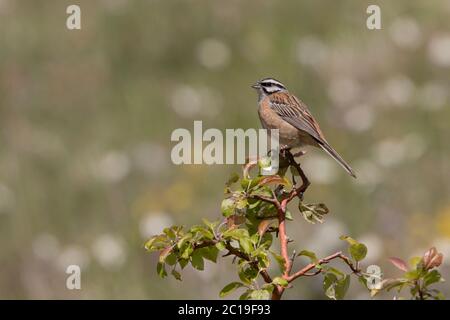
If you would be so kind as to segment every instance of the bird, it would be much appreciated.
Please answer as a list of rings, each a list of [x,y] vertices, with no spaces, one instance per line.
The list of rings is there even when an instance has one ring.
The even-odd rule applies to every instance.
[[[355,172],[339,154],[330,146],[320,128],[318,123],[314,118],[309,110],[308,106],[294,95],[279,81],[273,78],[265,78],[250,86],[258,91],[258,112],[261,123],[264,129],[279,129],[279,141],[281,149],[289,150],[292,148],[297,148],[307,146],[312,146],[320,148],[323,150],[343,167],[347,173],[356,178]]]

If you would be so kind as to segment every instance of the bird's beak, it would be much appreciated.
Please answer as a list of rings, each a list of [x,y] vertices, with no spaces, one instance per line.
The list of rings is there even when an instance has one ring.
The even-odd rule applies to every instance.
[[[255,89],[259,89],[261,87],[259,83],[256,83],[251,86],[251,87]]]

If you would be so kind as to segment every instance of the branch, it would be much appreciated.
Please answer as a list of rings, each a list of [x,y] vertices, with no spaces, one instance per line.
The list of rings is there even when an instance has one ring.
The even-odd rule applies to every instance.
[[[267,270],[263,269],[259,269],[257,261],[253,260],[246,254],[240,251],[234,247],[228,242],[227,243],[226,241],[225,246],[228,251],[223,257],[231,255],[238,257],[247,261],[258,270],[262,277],[266,283],[271,283],[272,279],[268,273]],[[214,246],[217,242],[218,244],[219,240],[208,240],[201,243],[194,245],[194,250],[197,249],[205,247]]]
[[[353,273],[358,274],[360,273],[360,271],[352,262],[348,257],[344,255],[340,251],[321,259],[316,263],[311,263],[306,266],[300,270],[293,274],[287,278],[288,282],[291,282],[299,277],[304,276],[312,276],[321,273],[321,270],[318,270],[312,273],[307,273],[319,265],[322,265],[327,264],[331,261],[335,259],[340,259],[346,263],[349,266]]]

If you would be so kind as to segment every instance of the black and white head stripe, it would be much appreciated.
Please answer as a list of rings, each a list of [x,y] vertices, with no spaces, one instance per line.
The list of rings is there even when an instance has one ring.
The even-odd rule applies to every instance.
[[[284,90],[287,90],[285,86],[280,82],[279,81],[272,78],[266,78],[259,81],[259,84],[264,91],[268,94],[274,93],[277,92]]]

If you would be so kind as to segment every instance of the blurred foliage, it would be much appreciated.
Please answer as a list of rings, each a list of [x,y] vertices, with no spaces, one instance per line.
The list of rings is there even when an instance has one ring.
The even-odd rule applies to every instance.
[[[357,1],[276,1],[142,0],[138,1],[118,0],[77,1],[82,10],[82,31],[70,31],[65,28],[66,8],[72,1],[50,1],[0,0],[0,276],[0,298],[205,298],[216,296],[225,282],[234,281],[231,265],[205,263],[205,272],[197,273],[187,268],[182,287],[176,280],[161,280],[147,267],[158,260],[158,255],[146,255],[141,251],[144,241],[169,225],[191,225],[205,216],[212,220],[220,209],[222,182],[234,166],[174,166],[170,161],[170,133],[176,128],[191,129],[194,120],[203,120],[204,127],[229,128],[249,128],[259,126],[255,95],[249,86],[264,76],[277,77],[308,104],[330,142],[359,174],[355,182],[319,150],[310,150],[301,162],[312,182],[308,199],[325,199],[333,213],[322,226],[291,221],[292,239],[322,255],[343,245],[337,238],[342,234],[353,234],[368,246],[367,261],[389,270],[389,262],[383,258],[405,252],[412,256],[434,245],[448,257],[450,253],[450,147],[449,142],[450,28],[448,0]],[[322,287],[306,278],[304,284],[286,292],[286,297],[323,298]],[[65,267],[72,263],[82,266],[82,291],[65,290]],[[383,30],[369,31],[365,26],[367,4],[381,5]],[[351,284],[347,298],[356,298],[366,295]],[[449,264],[443,261],[442,274],[449,274]]]

